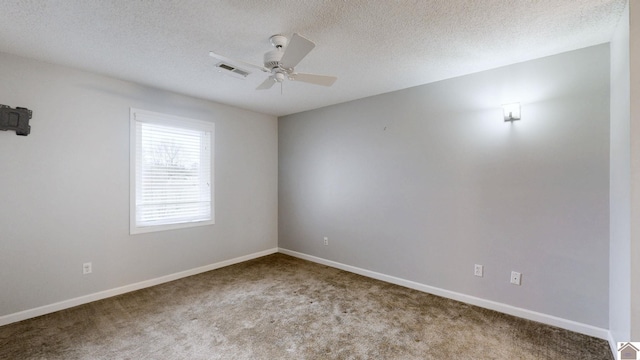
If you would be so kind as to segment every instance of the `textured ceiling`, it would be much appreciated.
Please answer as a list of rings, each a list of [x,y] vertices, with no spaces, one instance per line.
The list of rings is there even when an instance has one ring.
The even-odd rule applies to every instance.
[[[598,44],[608,42],[625,5],[625,0],[279,0],[158,1],[108,0],[9,1],[0,1],[0,51],[87,70],[273,115],[284,115],[414,86]],[[243,80],[218,73],[215,60],[207,55],[210,50],[234,58],[261,65],[263,53],[272,49],[268,38],[274,34],[292,35],[295,31],[317,43],[316,48],[296,67],[296,71],[338,76],[337,82],[330,88],[297,82],[284,82],[282,96],[278,85],[265,92],[254,90],[268,75],[257,70]]]

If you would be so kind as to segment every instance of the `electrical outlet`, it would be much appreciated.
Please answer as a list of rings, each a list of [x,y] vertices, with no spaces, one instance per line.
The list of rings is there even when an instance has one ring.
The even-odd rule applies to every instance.
[[[83,264],[83,275],[89,274],[92,273],[92,263],[90,262],[88,262]]]
[[[474,275],[479,277],[483,277],[483,265],[475,264],[474,271]]]
[[[324,244],[326,247],[329,243],[329,241],[328,237],[324,237]]]
[[[521,285],[521,273],[514,271],[512,271],[511,274],[511,281],[510,279],[511,284],[517,285]]]

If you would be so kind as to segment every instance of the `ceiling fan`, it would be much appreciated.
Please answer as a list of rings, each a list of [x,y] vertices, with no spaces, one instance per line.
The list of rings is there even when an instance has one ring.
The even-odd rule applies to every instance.
[[[257,69],[271,74],[265,81],[256,88],[256,90],[264,90],[269,89],[276,83],[281,83],[286,79],[293,81],[299,81],[317,85],[330,86],[338,79],[333,76],[320,75],[296,72],[294,68],[315,46],[316,44],[295,32],[289,41],[284,35],[274,35],[270,37],[270,43],[276,48],[264,54],[264,65],[261,66],[225,57],[211,51],[208,55],[222,60]]]

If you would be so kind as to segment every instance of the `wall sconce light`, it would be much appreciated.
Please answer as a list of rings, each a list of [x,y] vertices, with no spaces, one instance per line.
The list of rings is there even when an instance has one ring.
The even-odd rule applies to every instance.
[[[509,104],[506,104],[502,105],[504,113],[504,121],[506,122],[510,122],[521,119],[520,104],[521,103],[513,103]]]

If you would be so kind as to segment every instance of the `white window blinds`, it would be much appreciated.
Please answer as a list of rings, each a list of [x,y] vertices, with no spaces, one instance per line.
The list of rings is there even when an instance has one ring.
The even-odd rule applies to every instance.
[[[132,211],[135,215],[131,233],[161,230],[196,225],[205,225],[213,223],[213,188],[211,170],[212,166],[213,124],[132,109],[132,129],[135,133],[135,155],[133,171],[135,179]]]

